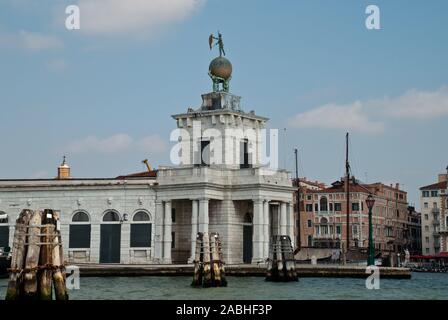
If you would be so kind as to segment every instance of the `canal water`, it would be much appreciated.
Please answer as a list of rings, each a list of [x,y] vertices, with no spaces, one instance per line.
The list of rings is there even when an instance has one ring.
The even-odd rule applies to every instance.
[[[228,287],[222,288],[210,288],[206,289],[190,287],[192,277],[86,277],[80,279],[80,290],[69,290],[71,300],[92,300],[131,299],[136,300],[159,299],[201,300],[208,299],[244,300],[251,299],[259,300],[268,299],[293,299],[306,300],[323,299],[327,300],[334,299],[350,300],[361,299],[387,300],[394,299],[439,299],[448,300],[448,273],[412,273],[412,280],[402,280],[384,279],[380,280],[380,290],[366,290],[364,279],[334,278],[301,278],[299,282],[289,283],[275,283],[265,282],[263,277],[228,277]],[[7,285],[7,279],[0,279],[0,299],[4,299]]]

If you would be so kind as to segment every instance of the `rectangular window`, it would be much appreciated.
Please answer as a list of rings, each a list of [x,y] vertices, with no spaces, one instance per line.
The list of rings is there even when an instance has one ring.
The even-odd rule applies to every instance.
[[[175,237],[175,232],[172,232],[172,243],[171,247],[173,250],[176,246]]]
[[[426,244],[427,243],[429,243],[429,237],[425,237]]]
[[[69,226],[69,248],[90,248],[91,232],[91,225],[89,224],[85,224],[76,225],[74,224]]]
[[[424,208],[426,208],[426,210],[429,206],[428,202],[425,202],[424,204]]]
[[[313,210],[313,205],[311,204],[306,204],[306,211],[308,212],[312,212]]]
[[[339,212],[342,211],[341,208],[341,206],[342,208],[341,203],[334,203],[334,210]]]
[[[359,204],[358,202],[354,202],[353,204],[352,202],[352,211],[359,211]]]
[[[431,197],[438,197],[438,191],[437,190],[435,191],[431,191]]]
[[[425,219],[425,220],[429,220],[429,215],[427,214],[424,215]]]
[[[318,212],[319,210],[318,204],[316,202],[315,207],[315,212]]]
[[[249,168],[251,167],[249,159],[248,142],[247,138],[246,140],[245,138],[241,143],[240,150],[241,154],[240,163],[240,168]]]
[[[176,222],[176,212],[175,208],[172,208],[171,212],[172,220],[173,223]]]
[[[311,228],[312,226],[312,220],[308,220],[307,222],[308,224],[308,228]]]
[[[339,226],[336,226],[336,233],[340,235],[341,233],[341,226],[337,225]]]
[[[422,191],[422,197],[429,197],[429,191]]]
[[[143,223],[145,224],[131,224],[131,234],[130,247],[138,248],[139,247],[151,247],[151,242],[152,224],[148,223]]]
[[[329,206],[329,210],[332,211],[333,211],[333,203],[330,203]]]
[[[437,202],[433,202],[433,208],[436,209],[438,208]]]
[[[312,200],[312,196],[311,195],[307,195],[307,200]]]
[[[210,141],[208,140],[202,140],[201,143],[201,165],[204,166],[209,166],[210,162]]]

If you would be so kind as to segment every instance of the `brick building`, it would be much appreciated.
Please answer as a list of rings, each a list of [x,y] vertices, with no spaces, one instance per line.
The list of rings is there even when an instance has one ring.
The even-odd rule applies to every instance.
[[[375,203],[373,210],[373,233],[375,249],[385,254],[392,253],[401,253],[411,245],[409,226],[410,220],[406,192],[400,189],[399,184],[388,186],[382,183],[364,184],[352,179],[350,185],[349,221],[350,227],[350,247],[368,248],[368,210],[365,201],[369,194],[374,195]],[[301,188],[301,213],[300,217],[301,223],[300,227],[301,243],[303,247],[342,248],[346,240],[346,193],[343,179],[333,183],[330,187],[316,190]]]
[[[448,252],[448,214],[447,209],[448,205],[447,197],[448,193],[447,190],[448,186],[447,181],[448,174],[439,174],[438,178],[438,182],[420,188],[420,196],[422,216],[421,218],[422,222],[421,226],[422,228],[422,247],[424,255],[436,255],[442,252]]]

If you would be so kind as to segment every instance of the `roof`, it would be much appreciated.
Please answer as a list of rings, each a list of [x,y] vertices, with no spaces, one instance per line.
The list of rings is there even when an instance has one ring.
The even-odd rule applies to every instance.
[[[157,170],[153,170],[151,171],[146,171],[132,174],[126,175],[124,175],[116,177],[116,179],[135,178],[156,178],[157,176]]]
[[[425,186],[420,188],[420,190],[431,190],[442,189],[446,189],[447,187],[447,181],[442,181],[444,182],[440,182]]]

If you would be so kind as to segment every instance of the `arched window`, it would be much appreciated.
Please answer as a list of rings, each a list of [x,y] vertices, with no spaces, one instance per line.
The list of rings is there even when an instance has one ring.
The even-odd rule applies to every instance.
[[[328,201],[326,197],[321,197],[320,202],[320,211],[328,211]]]
[[[150,221],[150,218],[148,213],[143,211],[140,211],[136,213],[133,218],[133,221],[136,222]]]
[[[91,232],[90,218],[87,212],[82,211],[78,211],[73,214],[71,222],[69,228],[69,248],[90,248]]]
[[[0,211],[0,247],[2,248],[9,247],[9,234],[8,215],[4,212]]]
[[[152,225],[150,215],[147,211],[139,211],[134,214],[132,221],[131,228],[130,247],[136,248],[147,247],[151,247]]]
[[[72,222],[89,222],[89,216],[84,212],[78,212],[73,215]]]
[[[109,211],[105,213],[103,217],[103,222],[119,222],[120,220],[120,218],[117,212],[113,211]]]

